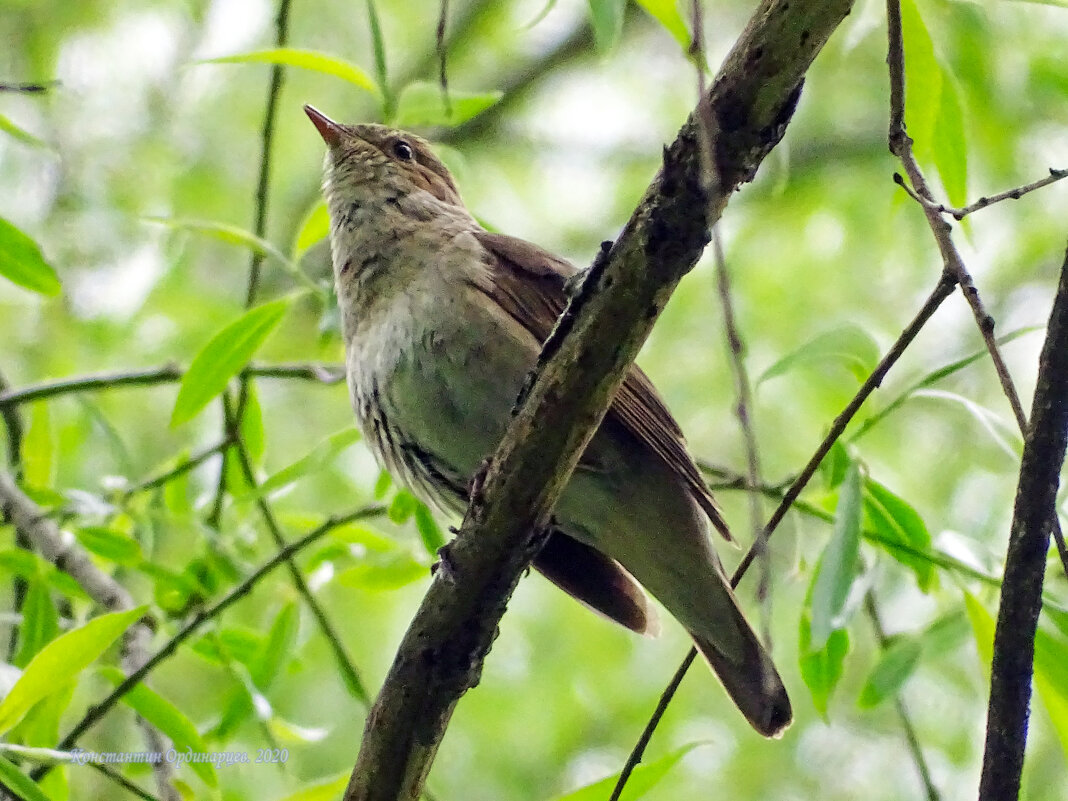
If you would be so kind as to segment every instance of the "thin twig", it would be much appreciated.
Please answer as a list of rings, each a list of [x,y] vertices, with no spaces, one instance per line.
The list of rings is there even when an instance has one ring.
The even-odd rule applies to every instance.
[[[261,240],[265,238],[269,200],[269,188],[273,138],[276,121],[278,101],[285,74],[284,65],[276,63],[272,65],[261,134],[260,167],[254,199],[254,220],[253,233]],[[217,529],[220,525],[225,496],[227,492],[229,449],[222,451],[222,463],[211,508],[205,522],[209,527]],[[245,303],[246,310],[255,304],[259,288],[262,265],[266,255],[261,251],[252,250],[250,258]],[[282,49],[288,42],[289,13],[291,0],[280,0],[275,21],[275,46]],[[241,372],[236,407],[236,421],[235,429],[239,427],[248,403],[250,375],[247,367]],[[224,404],[228,393],[224,391]],[[224,429],[227,424],[224,418]]]
[[[7,433],[8,468],[16,482],[20,481],[23,475],[22,458],[22,445],[24,433],[23,421],[19,410],[13,406],[0,406],[0,416],[3,420]],[[12,610],[17,614],[21,613],[28,588],[28,580],[19,574],[12,577]],[[8,643],[8,662],[12,661],[17,651],[21,629],[17,626],[12,626]],[[29,549],[29,544],[22,532],[16,530],[15,543],[18,548]],[[0,372],[0,397],[9,389],[6,377]],[[0,520],[5,519],[5,515],[0,515]]]
[[[57,750],[69,750],[85,732],[93,726],[127,693],[161,663],[171,656],[183,642],[187,640],[206,623],[216,618],[231,605],[249,594],[264,577],[281,565],[290,563],[295,555],[334,529],[356,521],[381,516],[386,512],[382,505],[371,505],[343,515],[332,517],[300,538],[288,544],[279,551],[211,607],[198,613],[148,660],[138,669],[132,673],[99,703],[89,709],[84,716],[59,743]],[[44,766],[31,776],[37,781],[50,770],[52,766]]]
[[[1021,431],[1027,430],[1026,416],[1014,384],[994,336],[994,320],[986,311],[973,280],[952,240],[950,224],[943,218],[913,152],[911,139],[906,133],[904,117],[905,90],[904,53],[901,31],[900,0],[887,0],[888,26],[888,59],[891,93],[891,105],[888,141],[890,151],[901,161],[913,190],[908,193],[919,202],[924,212],[942,257],[944,268],[955,276],[970,307],[998,375],[1001,384]],[[900,185],[905,185],[903,180],[897,180]]]
[[[855,395],[833,422],[826,436],[786,493],[765,527],[765,537],[753,545],[741,560],[732,577],[732,586],[736,586],[757,554],[759,546],[766,543],[800,493],[815,473],[823,459],[867,399],[881,383],[885,376],[945,299],[951,295],[956,285],[956,277],[944,272],[936,286],[915,317],[904,330]]]
[[[370,699],[362,679],[328,616],[308,586],[298,566],[291,558],[286,565],[296,590],[312,614],[333,653],[346,684],[366,707],[370,703]],[[240,434],[235,420],[229,420],[230,432],[234,442],[233,449],[245,479],[253,492],[259,487],[248,451]],[[269,504],[263,496],[257,496],[255,503],[273,540],[279,548],[285,549],[286,540]]]
[[[232,444],[232,438],[226,437],[214,444],[205,448],[179,463],[174,467],[158,475],[129,486],[122,490],[121,495],[122,499],[128,499],[136,494],[157,488],[181,476],[197,467]]]
[[[29,94],[40,94],[45,93],[61,85],[59,80],[51,80],[50,81],[21,83],[0,83],[0,92],[9,92]]]
[[[951,295],[956,285],[955,277],[943,272],[942,277],[923,306],[855,395],[833,422],[828,433],[787,491],[766,525],[762,536],[757,539],[743,557],[731,578],[731,586],[736,587],[756,557],[766,546],[777,527],[816,471],[823,459],[867,399],[881,383],[887,373],[944,300]],[[628,758],[624,771],[640,763],[646,746],[659,720],[650,719]],[[670,684],[661,700],[662,704],[670,703],[674,691]],[[695,650],[691,648],[683,664],[692,663]]]
[[[912,187],[908,187],[900,175],[895,174],[895,180],[922,207],[942,257],[944,268],[955,275],[969,305],[1021,433],[1026,437],[1028,430],[1027,417],[994,333],[995,325],[993,317],[986,311],[973,280],[951,238],[952,227],[941,215],[946,209],[935,201],[913,151],[911,138],[907,134],[904,121],[905,85],[904,51],[901,32],[900,0],[887,0],[888,30],[888,62],[891,91],[891,109],[888,139],[890,151],[902,162]],[[1064,572],[1068,578],[1068,546],[1055,518],[1053,535]],[[1051,170],[1051,176],[1031,186],[1039,188],[1063,177],[1066,171]],[[1009,197],[1020,190],[1012,190],[986,204]],[[983,207],[981,201],[973,206]]]
[[[448,0],[439,0],[439,15],[436,33],[436,48],[439,60],[439,82],[447,118],[451,117],[452,109],[448,83],[447,64],[447,47],[446,36],[449,13],[449,7]]]
[[[265,238],[269,198],[269,187],[274,129],[276,122],[278,101],[285,74],[283,65],[276,63],[271,66],[269,86],[261,136],[260,166],[256,189],[253,233],[260,239]],[[259,286],[261,267],[266,254],[254,249],[251,253],[245,304],[246,308],[251,308],[255,303]],[[276,27],[275,47],[284,48],[288,41],[289,12],[291,0],[280,0],[275,23]]]
[[[168,364],[160,367],[130,371],[121,371],[82,376],[48,382],[16,389],[7,389],[0,391],[0,410],[43,399],[74,393],[105,390],[134,386],[146,386],[179,382],[185,374],[185,369],[175,364]],[[274,378],[303,380],[330,385],[344,381],[344,369],[342,365],[309,362],[261,365],[253,364],[248,371],[250,375]]]
[[[718,293],[723,312],[725,332],[735,386],[736,405],[735,410],[743,437],[743,443],[746,456],[746,478],[748,486],[757,488],[761,483],[758,445],[752,420],[753,400],[751,386],[744,359],[744,346],[735,316],[731,292],[730,277],[722,245],[722,240],[718,225],[712,229],[712,243],[716,269]],[[766,548],[762,548],[761,571],[757,596],[761,603],[764,621],[764,638],[770,649],[770,554]],[[751,491],[748,495],[751,528],[754,543],[764,534],[762,506],[759,493]]]
[[[633,771],[640,762],[641,758],[654,732],[687,672],[697,655],[696,648],[691,648],[662,694],[657,706],[636,745],[632,753],[632,758],[627,761],[620,773],[619,778],[608,801],[618,801]],[[637,759],[633,758],[636,753]]]
[[[1056,182],[1068,176],[1068,169],[1049,168],[1049,175],[1037,181],[1000,193],[990,196],[983,196],[970,205],[960,208],[956,208],[939,204],[935,204],[935,209],[941,213],[949,214],[959,221],[970,214],[1005,200],[1017,200],[1027,194]],[[926,205],[927,201],[920,199],[920,202]]]
[[[909,750],[926,793],[928,801],[940,801],[940,794],[932,781],[932,776],[916,732],[915,727],[900,695],[895,693],[894,701],[895,707],[904,732]],[[877,641],[881,650],[885,651],[889,644],[889,640],[882,625],[873,591],[869,591],[865,597],[865,609],[871,623]]]

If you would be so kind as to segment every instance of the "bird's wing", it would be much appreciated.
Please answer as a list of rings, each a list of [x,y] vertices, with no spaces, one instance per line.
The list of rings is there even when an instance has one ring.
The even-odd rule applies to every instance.
[[[532,244],[517,238],[482,231],[475,236],[493,257],[490,262],[492,280],[481,290],[491,293],[492,298],[540,342],[544,342],[567,303],[565,282],[577,272],[571,264]],[[657,454],[685,485],[716,528],[728,541],[732,540],[729,530],[695,463],[686,448],[682,432],[650,380],[635,364],[629,370],[607,414],[608,418],[616,420],[645,446]]]

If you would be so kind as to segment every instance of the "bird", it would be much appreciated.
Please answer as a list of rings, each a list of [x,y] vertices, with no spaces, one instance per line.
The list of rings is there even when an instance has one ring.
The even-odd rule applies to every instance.
[[[304,109],[327,146],[323,185],[330,221],[330,246],[344,342],[347,383],[358,426],[381,466],[422,500],[448,514],[462,515],[468,504],[471,478],[504,436],[517,395],[567,301],[569,282],[579,272],[569,262],[521,239],[486,230],[467,209],[448,169],[421,137],[379,124],[340,124],[308,104]],[[548,538],[532,564],[538,572],[591,609],[633,631],[654,635],[660,628],[651,595],[685,628],[739,710],[760,735],[778,738],[793,720],[790,699],[774,663],[743,614],[711,542],[709,523],[729,540],[729,530],[685,443],[682,431],[645,372],[633,365],[555,507]]]

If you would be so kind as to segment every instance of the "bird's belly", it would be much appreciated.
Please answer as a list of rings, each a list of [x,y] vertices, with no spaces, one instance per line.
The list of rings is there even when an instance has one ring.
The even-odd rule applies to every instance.
[[[483,310],[472,294],[442,292],[426,303],[421,297],[407,297],[390,305],[390,314],[358,329],[350,344],[348,356],[351,395],[360,426],[381,463],[425,499],[455,511],[470,477],[502,437],[519,390],[537,352],[520,347],[499,319]],[[441,484],[449,487],[444,498]]]

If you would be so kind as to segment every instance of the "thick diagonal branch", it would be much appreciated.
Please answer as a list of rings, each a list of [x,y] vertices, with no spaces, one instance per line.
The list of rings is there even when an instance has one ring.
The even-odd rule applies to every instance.
[[[980,801],[999,801],[1018,798],[1024,755],[1033,666],[1034,642],[1042,599],[1042,587],[1051,532],[1057,521],[1056,498],[1068,440],[1068,256],[1067,252],[1040,359],[1037,383],[1023,453],[994,640],[986,740],[979,795]]]
[[[697,263],[710,231],[737,185],[751,179],[764,157],[781,138],[796,104],[805,70],[850,9],[850,0],[765,0],[728,57],[708,95],[715,130],[710,132],[715,182],[708,193],[702,188],[698,130],[693,115],[664,154],[664,165],[616,242],[596,261],[544,349],[538,375],[472,497],[468,513],[402,643],[366,724],[362,746],[345,799],[417,799],[453,709],[463,692],[475,685],[510,594],[541,543],[540,531],[630,365],[678,281]]]

